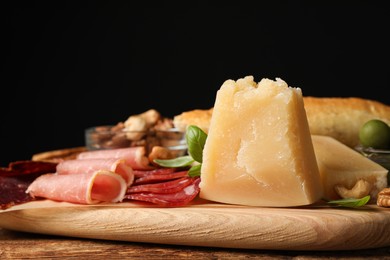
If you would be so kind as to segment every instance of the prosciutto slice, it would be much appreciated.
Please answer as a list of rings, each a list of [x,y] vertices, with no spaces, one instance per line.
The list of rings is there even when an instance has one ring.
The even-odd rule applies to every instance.
[[[64,161],[59,163],[56,168],[57,174],[86,174],[100,170],[108,170],[116,173],[123,177],[129,187],[133,183],[134,179],[133,169],[127,164],[126,165],[126,160],[122,159],[110,158],[93,158],[91,159],[87,159],[79,160],[77,159]]]
[[[146,155],[146,148],[143,146],[137,146],[135,147],[130,147],[113,149],[85,151],[78,154],[77,159],[81,159],[104,158],[110,158],[125,159],[127,164],[131,166],[135,170],[148,170],[153,169],[147,156]]]
[[[40,197],[58,201],[62,201],[83,204],[96,204],[100,202],[121,202],[124,198],[127,187],[125,180],[119,175],[107,170],[98,170],[83,174],[45,174],[40,176],[32,182],[26,190],[33,198]]]

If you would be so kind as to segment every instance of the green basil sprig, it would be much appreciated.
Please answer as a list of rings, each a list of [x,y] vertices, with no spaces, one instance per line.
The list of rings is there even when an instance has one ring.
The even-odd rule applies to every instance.
[[[344,199],[327,201],[328,204],[331,204],[336,206],[354,208],[363,206],[366,204],[367,204],[370,199],[370,195],[368,195],[364,197],[359,199],[349,198]]]
[[[186,139],[188,150],[188,155],[182,156],[172,159],[154,159],[154,162],[159,165],[165,167],[170,167],[174,168],[185,167],[192,165],[187,174],[191,177],[200,176],[201,164],[203,160],[203,151],[205,143],[207,138],[207,134],[203,130],[198,127],[194,125],[189,125],[186,131]],[[199,164],[193,165],[196,161]]]

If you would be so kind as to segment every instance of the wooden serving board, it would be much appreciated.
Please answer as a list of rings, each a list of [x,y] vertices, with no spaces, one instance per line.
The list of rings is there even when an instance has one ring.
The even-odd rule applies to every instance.
[[[390,208],[383,208],[371,205],[353,209],[343,208],[334,208],[324,205],[290,208],[270,208],[227,205],[198,200],[186,207],[170,208],[155,207],[150,205],[130,203],[104,204],[89,206],[44,200],[31,202],[13,207],[0,213],[0,227],[12,230],[36,233],[86,238],[122,241],[230,248],[286,250],[348,250],[376,248],[390,245]]]

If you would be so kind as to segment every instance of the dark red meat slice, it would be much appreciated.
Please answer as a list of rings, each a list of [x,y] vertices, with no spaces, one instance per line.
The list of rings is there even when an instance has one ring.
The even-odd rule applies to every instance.
[[[177,192],[192,184],[195,179],[191,177],[181,177],[183,178],[175,179],[175,180],[158,183],[150,184],[135,185],[128,188],[127,190],[127,194],[132,193],[146,192],[161,193],[172,193]]]
[[[0,209],[4,210],[13,206],[19,204],[31,201],[35,199],[25,192],[31,181],[21,180],[15,177],[0,177]]]
[[[0,176],[10,176],[31,175],[38,176],[45,173],[54,173],[56,170],[57,163],[50,162],[36,161],[24,160],[26,161],[16,161],[9,163],[9,167],[0,167]]]
[[[176,171],[176,168],[156,168],[158,169],[148,170],[133,170],[133,173],[136,178],[139,178],[144,177],[148,175],[168,174],[172,173]]]
[[[4,210],[15,205],[35,200],[32,196],[26,193],[28,186],[39,176],[43,174],[55,172],[57,163],[50,162],[36,161],[32,161],[27,160],[23,161],[15,161],[10,163],[8,167],[0,167],[0,209]]]
[[[134,183],[135,185],[137,184],[152,183],[164,181],[171,180],[183,177],[188,175],[188,170],[185,171],[175,172],[164,174],[152,174],[146,175],[143,177],[142,177],[135,179]]]
[[[162,206],[168,207],[172,207],[185,206],[197,196],[200,190],[199,185],[200,181],[200,177],[196,177],[192,184],[177,192],[173,193],[165,194],[149,192],[138,193],[126,194],[125,199],[131,200],[135,200],[149,202]]]

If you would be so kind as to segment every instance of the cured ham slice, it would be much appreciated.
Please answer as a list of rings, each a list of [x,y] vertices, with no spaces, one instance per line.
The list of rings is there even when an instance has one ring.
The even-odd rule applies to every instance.
[[[119,175],[107,170],[99,170],[94,172],[90,172],[85,174],[45,174],[40,176],[30,184],[26,191],[28,193],[33,197],[40,197],[58,201],[62,201],[81,204],[96,204],[100,202],[121,202],[124,198],[127,187],[125,180]]]
[[[135,170],[149,170],[155,168],[150,165],[150,161],[146,155],[146,150],[144,146],[138,146],[136,147],[130,147],[113,149],[88,151],[82,152],[78,154],[77,159],[81,159],[104,158],[110,158],[125,159],[127,164],[131,166]]]
[[[166,193],[166,194],[150,192],[133,193],[125,195],[125,199],[142,201],[149,202],[162,206],[172,207],[181,206],[185,206],[197,196],[200,190],[199,185],[200,181],[200,177],[195,177],[192,183],[184,188],[176,192],[172,193]]]
[[[129,187],[133,183],[134,179],[133,169],[128,165],[124,159],[109,158],[94,158],[90,159],[86,159],[80,160],[77,159],[64,161],[59,163],[56,168],[56,174],[87,174],[91,172],[94,172],[98,170],[108,170],[116,173],[123,177]]]

